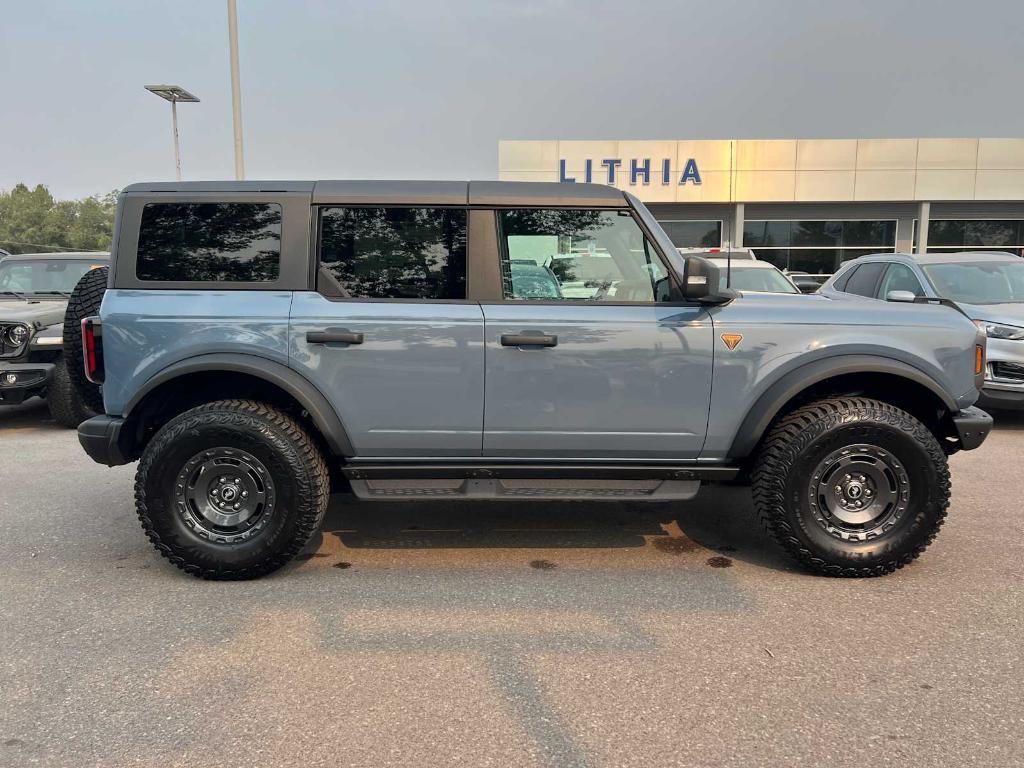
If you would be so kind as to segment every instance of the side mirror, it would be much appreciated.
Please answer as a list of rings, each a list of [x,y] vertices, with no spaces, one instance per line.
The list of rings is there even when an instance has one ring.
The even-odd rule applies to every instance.
[[[683,279],[683,296],[688,301],[694,301],[711,304],[723,304],[739,296],[737,291],[721,287],[724,281],[723,270],[716,264],[700,256],[691,255],[685,257]]]
[[[904,290],[892,290],[887,293],[886,300],[891,302],[910,303],[914,303],[916,300],[916,296],[913,292]]]

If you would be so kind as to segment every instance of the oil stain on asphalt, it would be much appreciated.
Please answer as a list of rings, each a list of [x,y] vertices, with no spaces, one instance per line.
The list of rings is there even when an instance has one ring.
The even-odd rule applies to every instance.
[[[654,539],[652,544],[654,548],[661,552],[671,554],[677,555],[693,551],[701,545],[686,536],[669,536]]]

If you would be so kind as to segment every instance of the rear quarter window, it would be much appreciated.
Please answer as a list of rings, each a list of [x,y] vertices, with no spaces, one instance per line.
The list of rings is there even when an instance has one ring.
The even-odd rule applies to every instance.
[[[169,203],[148,203],[143,208],[140,225],[135,276],[141,281],[182,282],[268,282],[277,280],[280,272],[282,207],[274,203]]]
[[[856,265],[843,273],[838,277],[836,279],[832,287],[838,291],[845,291],[848,282],[853,273],[857,270]]]
[[[858,266],[845,284],[845,292],[866,297],[874,297],[878,281],[887,264],[883,262],[869,262]]]

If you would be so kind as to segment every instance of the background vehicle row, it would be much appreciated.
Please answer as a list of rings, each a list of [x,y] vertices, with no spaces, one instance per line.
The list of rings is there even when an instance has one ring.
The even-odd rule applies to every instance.
[[[62,426],[73,428],[102,408],[99,402],[86,403],[73,383],[75,377],[82,378],[77,335],[65,347],[63,329],[68,300],[79,281],[90,270],[106,266],[109,262],[107,253],[40,253],[5,256],[0,262],[0,404],[14,404],[35,396],[46,398],[52,417]]]

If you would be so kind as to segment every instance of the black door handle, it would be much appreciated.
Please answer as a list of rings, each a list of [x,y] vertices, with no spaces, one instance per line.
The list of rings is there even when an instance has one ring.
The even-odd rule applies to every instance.
[[[353,344],[362,344],[365,336],[361,333],[353,333],[343,329],[329,329],[321,331],[307,331],[306,338],[307,343],[312,344],[342,343]]]
[[[551,347],[557,346],[558,339],[556,335],[537,333],[523,333],[519,334],[502,334],[500,340],[501,346],[528,346]]]

